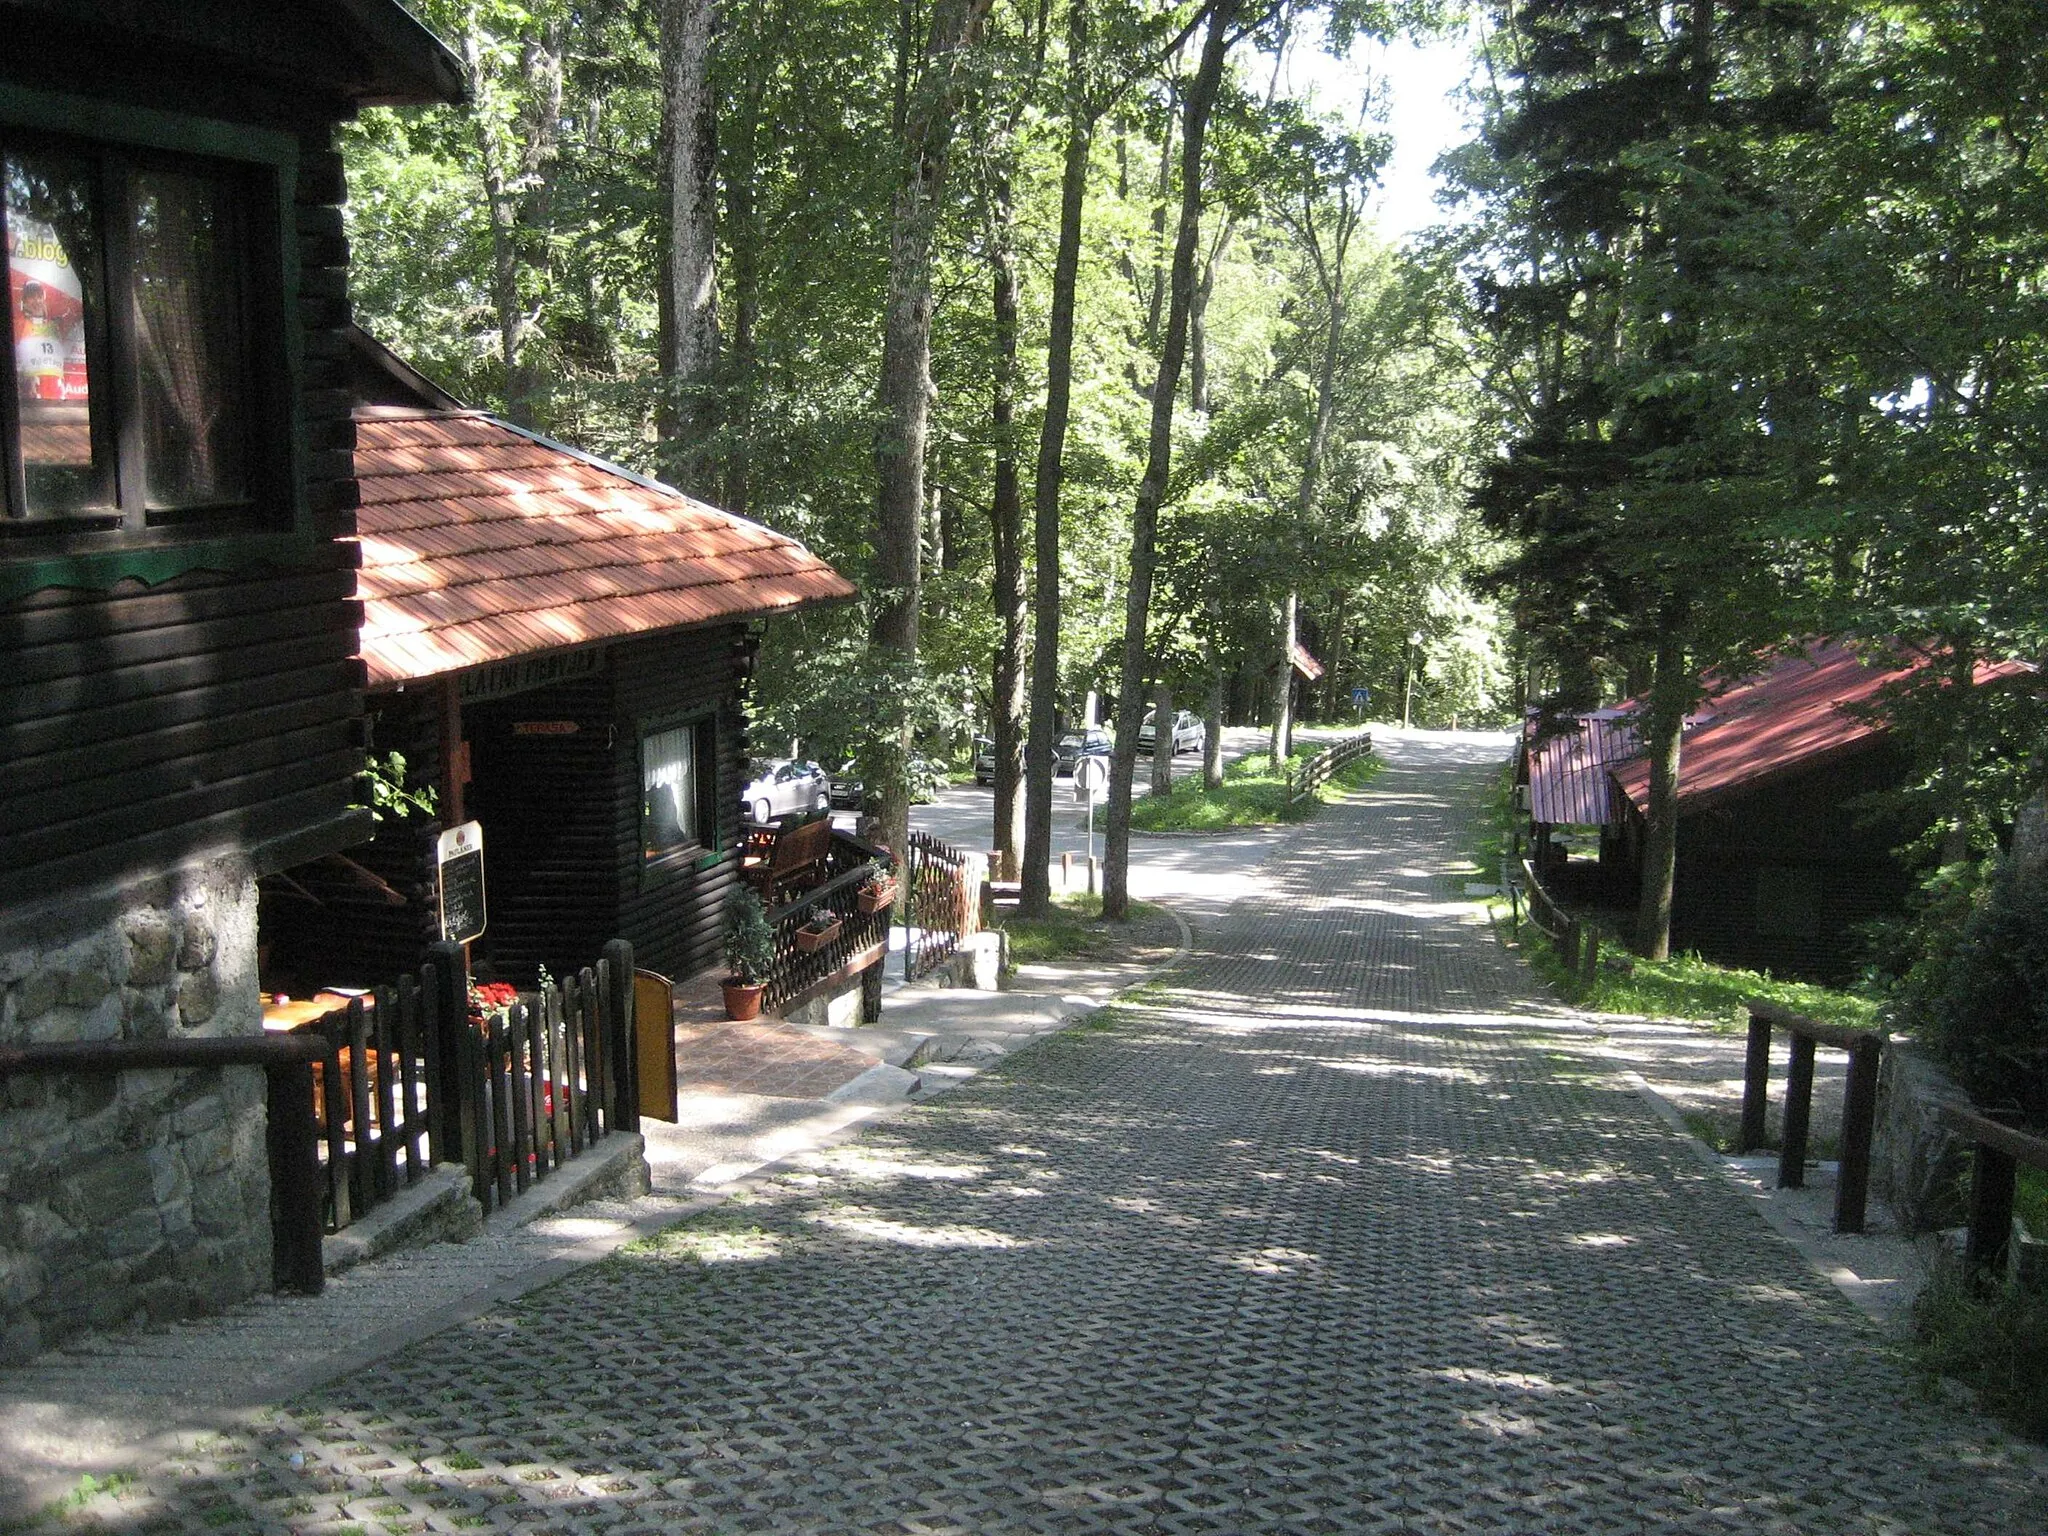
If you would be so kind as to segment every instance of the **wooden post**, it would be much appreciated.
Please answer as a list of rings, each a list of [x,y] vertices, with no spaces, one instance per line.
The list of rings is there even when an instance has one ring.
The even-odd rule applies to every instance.
[[[1865,1226],[1870,1157],[1873,1143],[1881,1040],[1874,1036],[1864,1036],[1848,1045],[1849,1061],[1844,1101],[1834,1229],[1839,1233],[1861,1233]]]
[[[2009,1243],[2016,1189],[2016,1160],[2011,1154],[1979,1141],[1974,1149],[1970,1213],[1965,1258],[1974,1267],[1994,1272],[2004,1263]]]
[[[1808,1144],[1815,1046],[1813,1038],[1795,1029],[1791,1033],[1787,1089],[1778,1183],[1779,1188],[1804,1188],[1804,1169]]]
[[[879,959],[861,972],[862,1019],[865,1024],[878,1024],[882,1015],[882,990],[884,978],[884,961]]]
[[[1062,892],[1070,891],[1072,887],[1073,863],[1073,853],[1069,850],[1061,852],[1061,865],[1062,869],[1061,882]]]
[[[1768,1080],[1771,1028],[1769,1020],[1752,1011],[1750,1017],[1740,1128],[1736,1145],[1737,1154],[1746,1153],[1764,1144],[1766,1139]]]
[[[430,997],[424,1027],[427,1089],[428,1129],[435,1163],[464,1162],[474,1173],[476,1166],[466,1142],[464,1127],[475,1124],[469,1104],[469,1075],[462,1043],[468,1033],[468,976],[464,946],[443,940],[429,947],[429,969],[422,974]]]
[[[619,1129],[637,1133],[640,1129],[638,1066],[634,988],[634,955],[630,942],[615,938],[603,945],[598,975],[607,1038],[607,1056],[615,1077],[614,1113]],[[650,1023],[650,1027],[661,1028],[670,1022]]]
[[[267,1145],[271,1187],[271,1204],[273,1287],[280,1292],[317,1295],[324,1289],[320,1176],[316,1151],[311,1062],[302,1060],[267,1065]]]

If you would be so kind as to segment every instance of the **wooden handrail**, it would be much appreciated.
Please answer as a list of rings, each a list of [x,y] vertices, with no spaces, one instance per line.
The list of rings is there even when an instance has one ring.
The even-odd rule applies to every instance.
[[[318,1295],[324,1287],[320,1186],[313,1113],[312,1063],[325,1057],[328,1044],[320,1037],[281,1034],[261,1036],[34,1044],[0,1047],[0,1077],[31,1074],[105,1075],[134,1070],[201,1069],[239,1066],[260,1066],[266,1073],[267,1147],[271,1179],[273,1284],[278,1290]]]
[[[1974,1266],[1993,1271],[2003,1262],[2009,1245],[2017,1188],[2017,1169],[2020,1164],[2048,1170],[2048,1138],[2033,1136],[1956,1105],[1943,1105],[1939,1111],[1942,1121],[1974,1145],[1970,1210],[1965,1257]]]
[[[1784,1028],[1791,1040],[1778,1179],[1779,1188],[1802,1188],[1809,1133],[1815,1045],[1823,1043],[1848,1052],[1849,1064],[1844,1096],[1834,1228],[1837,1233],[1861,1233],[1865,1228],[1870,1160],[1875,1128],[1878,1068],[1888,1036],[1882,1031],[1824,1023],[1764,998],[1744,999],[1750,1018],[1737,1153],[1747,1152],[1764,1143],[1767,1106],[1771,1028]]]

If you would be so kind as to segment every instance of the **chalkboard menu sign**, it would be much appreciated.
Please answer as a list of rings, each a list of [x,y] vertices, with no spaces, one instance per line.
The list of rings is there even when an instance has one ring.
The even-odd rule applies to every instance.
[[[472,820],[440,833],[436,846],[439,875],[441,932],[444,940],[467,942],[483,934],[486,924],[485,893],[481,825]]]

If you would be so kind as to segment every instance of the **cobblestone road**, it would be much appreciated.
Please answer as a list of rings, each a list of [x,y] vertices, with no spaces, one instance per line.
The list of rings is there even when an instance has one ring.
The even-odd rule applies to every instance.
[[[1189,966],[1095,1028],[1070,1032],[698,1222],[437,1339],[91,1511],[113,1525],[168,1530],[999,1532],[2041,1532],[2048,1498],[2037,1462],[1979,1422],[1918,1397],[1872,1327],[1809,1270],[1590,1053],[1588,1032],[1543,1003],[1458,897],[1456,806],[1484,777],[1475,749],[1407,742],[1362,802],[1332,811],[1275,855],[1270,892],[1208,922]]]

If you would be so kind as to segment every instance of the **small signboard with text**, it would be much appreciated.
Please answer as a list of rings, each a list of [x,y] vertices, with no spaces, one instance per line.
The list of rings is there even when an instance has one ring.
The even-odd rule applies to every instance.
[[[480,936],[487,926],[481,825],[472,820],[442,832],[437,839],[437,862],[439,877],[441,935],[444,940],[466,943]]]

